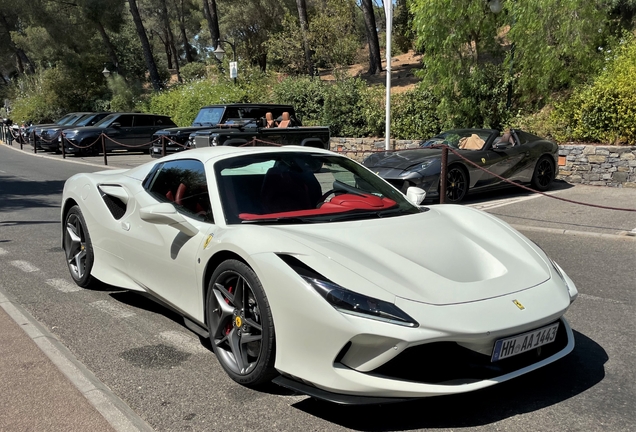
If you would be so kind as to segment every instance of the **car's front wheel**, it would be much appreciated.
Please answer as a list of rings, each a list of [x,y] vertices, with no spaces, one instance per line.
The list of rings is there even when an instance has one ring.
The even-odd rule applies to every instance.
[[[76,205],[70,209],[65,218],[64,223],[64,227],[63,246],[65,253],[67,265],[71,275],[76,284],[82,287],[87,288],[94,284],[96,280],[92,277],[91,272],[94,260],[93,248],[83,215],[79,207]]]
[[[263,287],[253,270],[243,262],[231,259],[224,262],[213,273],[208,287],[206,307],[207,320],[212,348],[224,370],[234,381],[247,386],[257,386],[271,381],[277,374],[274,368],[275,352],[275,339],[272,315]]]
[[[448,168],[447,175],[446,193],[445,202],[448,203],[456,204],[462,201],[465,197],[468,191],[469,186],[468,183],[468,176],[465,170],[461,167],[457,165],[454,165]]]
[[[555,172],[554,163],[548,156],[542,156],[536,164],[531,183],[534,188],[539,191],[546,191],[549,187],[555,177]]]

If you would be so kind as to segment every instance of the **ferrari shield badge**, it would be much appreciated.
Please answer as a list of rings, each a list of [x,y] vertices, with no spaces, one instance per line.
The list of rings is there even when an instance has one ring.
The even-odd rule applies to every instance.
[[[526,308],[517,300],[512,300],[515,305],[521,310],[523,310]]]
[[[205,241],[203,246],[204,250],[205,248],[206,250],[210,243],[213,238],[213,235],[208,235],[208,236]]]
[[[485,164],[486,163],[486,159],[485,158],[481,158],[482,163]]]

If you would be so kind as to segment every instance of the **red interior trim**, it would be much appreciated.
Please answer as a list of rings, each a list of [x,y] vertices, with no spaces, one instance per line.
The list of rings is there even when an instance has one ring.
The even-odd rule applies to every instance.
[[[318,208],[283,212],[262,214],[244,213],[239,214],[239,218],[246,221],[287,217],[300,217],[340,213],[352,210],[380,210],[389,208],[394,206],[396,202],[386,197],[382,198],[369,194],[360,195],[348,194],[343,194],[334,197],[330,201],[323,204]]]

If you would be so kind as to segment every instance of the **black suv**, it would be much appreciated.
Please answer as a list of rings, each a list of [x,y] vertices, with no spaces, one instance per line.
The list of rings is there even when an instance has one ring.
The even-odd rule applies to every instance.
[[[41,128],[39,135],[39,145],[44,150],[57,152],[61,151],[60,144],[58,139],[62,131],[68,129],[88,126],[92,126],[111,113],[109,112],[95,112],[91,113],[86,113],[74,122],[76,123],[67,124],[63,124]]]
[[[169,127],[177,126],[168,116],[142,113],[112,113],[91,127],[72,128],[65,131],[60,138],[64,143],[64,149],[66,153],[85,154],[97,154],[102,152],[102,134],[106,151],[118,149],[123,149],[148,152],[150,148],[153,134],[157,131]]]

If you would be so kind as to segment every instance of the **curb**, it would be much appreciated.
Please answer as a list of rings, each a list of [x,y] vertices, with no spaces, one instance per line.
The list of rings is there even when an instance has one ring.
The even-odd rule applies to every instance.
[[[556,234],[579,236],[587,237],[602,238],[618,240],[636,241],[636,236],[627,231],[623,231],[615,234],[588,232],[554,228],[547,228],[523,225],[510,225],[515,229],[519,231],[528,231],[549,233]]]
[[[138,415],[123,401],[118,397],[78,360],[58,339],[36,320],[21,306],[11,301],[0,291],[0,306],[24,331],[41,350],[115,430],[119,432],[154,432],[153,428]]]

